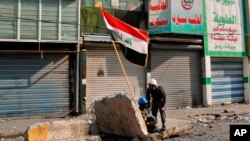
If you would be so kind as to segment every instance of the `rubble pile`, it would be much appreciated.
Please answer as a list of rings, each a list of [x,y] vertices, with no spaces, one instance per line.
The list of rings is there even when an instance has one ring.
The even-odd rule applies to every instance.
[[[205,118],[199,119],[197,122],[197,124],[199,124],[203,126],[203,127],[207,127],[212,128],[211,124],[213,123],[220,122],[230,122],[234,123],[241,122],[249,123],[250,121],[250,114],[248,113],[243,114],[239,114],[231,113],[233,114],[225,115],[221,115],[209,116]]]
[[[225,121],[234,122],[250,122],[250,114],[230,114],[232,115],[224,116],[222,116],[215,119],[217,120]]]
[[[25,134],[25,139],[29,141],[44,140],[52,141],[57,140],[70,140],[74,139],[81,140],[100,140],[109,141],[118,140],[122,141],[129,140],[133,141],[148,140],[156,141],[164,139],[184,131],[191,129],[192,127],[191,122],[183,125],[171,127],[164,131],[159,131],[155,133],[149,134],[144,120],[141,112],[138,105],[131,99],[125,94],[117,94],[115,95],[108,96],[94,102],[93,106],[92,113],[78,118],[69,119],[64,120],[39,123],[30,126]]]

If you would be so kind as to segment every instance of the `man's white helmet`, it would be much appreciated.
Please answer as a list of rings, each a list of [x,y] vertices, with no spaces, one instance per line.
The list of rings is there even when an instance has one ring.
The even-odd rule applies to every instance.
[[[157,86],[157,82],[156,79],[151,79],[149,82],[149,84]]]

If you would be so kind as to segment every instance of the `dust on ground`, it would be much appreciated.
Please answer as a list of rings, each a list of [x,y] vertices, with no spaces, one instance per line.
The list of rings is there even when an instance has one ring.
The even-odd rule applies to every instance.
[[[172,137],[165,140],[166,141],[212,141],[210,140],[217,141],[225,141],[229,140],[230,134],[230,125],[239,124],[250,124],[250,115],[249,113],[247,114],[242,114],[236,115],[238,114],[233,114],[226,116],[217,116],[219,117],[213,116],[215,117],[211,116],[203,119],[199,119],[196,123],[195,122],[193,128],[187,131],[176,135]]]

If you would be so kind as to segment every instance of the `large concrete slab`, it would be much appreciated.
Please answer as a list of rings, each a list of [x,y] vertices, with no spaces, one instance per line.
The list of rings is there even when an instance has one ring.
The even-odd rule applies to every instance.
[[[89,134],[89,126],[88,122],[80,119],[71,119],[67,120],[53,121],[50,122],[38,123],[30,126],[27,131],[25,136],[25,140],[32,141],[57,141],[73,139],[83,138]]]
[[[148,134],[146,126],[140,111],[139,106],[126,95],[122,94],[116,94],[118,95],[114,95],[106,97],[105,97],[100,100],[95,101],[94,106],[94,115],[95,113],[97,123],[99,123],[101,130],[105,133],[129,137],[138,137],[143,138],[147,136]]]

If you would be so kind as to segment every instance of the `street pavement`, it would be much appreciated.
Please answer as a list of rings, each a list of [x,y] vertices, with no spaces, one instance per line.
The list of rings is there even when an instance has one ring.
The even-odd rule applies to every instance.
[[[233,104],[229,105],[222,105],[210,107],[194,108],[187,107],[182,109],[177,109],[167,110],[166,113],[167,116],[166,121],[166,128],[168,129],[174,127],[180,126],[186,124],[191,124],[207,116],[220,116],[234,114],[250,113],[250,104]],[[17,137],[23,135],[23,134],[28,127],[38,122],[45,122],[59,120],[65,120],[62,118],[52,118],[34,117],[30,117],[28,118],[4,118],[0,119],[0,139],[8,138],[13,137]],[[87,116],[84,115],[79,117],[78,118],[86,119]],[[159,118],[158,121],[158,127],[161,127],[161,123]],[[159,117],[159,112],[158,114],[158,119]],[[68,119],[69,117],[65,118]]]

